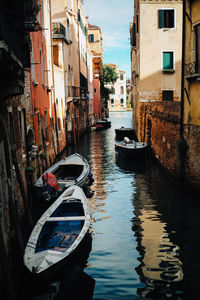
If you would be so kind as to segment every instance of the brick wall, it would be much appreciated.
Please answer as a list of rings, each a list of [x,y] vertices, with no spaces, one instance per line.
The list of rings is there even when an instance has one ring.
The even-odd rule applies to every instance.
[[[180,102],[145,102],[140,104],[138,121],[138,136],[139,140],[144,141],[150,144],[154,155],[162,166],[167,170],[170,175],[177,179],[180,179],[179,167],[180,163],[179,160],[177,144],[179,140],[179,133],[180,127],[179,123],[180,115]],[[185,125],[184,130],[184,137],[187,143],[187,150],[185,164],[185,184],[200,190],[200,126]]]
[[[187,125],[184,129],[184,135],[187,142],[188,148],[186,159],[186,182],[187,182],[191,183],[194,187],[200,190],[200,127],[198,126]]]
[[[173,176],[178,176],[178,163],[177,142],[179,138],[179,123],[180,107],[180,103],[176,102],[145,102],[140,104],[139,115],[139,119],[138,134],[139,140],[147,142],[151,145],[153,153],[158,160],[169,172]]]

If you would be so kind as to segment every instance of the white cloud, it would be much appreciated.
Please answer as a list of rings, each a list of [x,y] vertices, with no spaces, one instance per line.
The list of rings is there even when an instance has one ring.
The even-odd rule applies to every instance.
[[[84,9],[85,13],[89,18],[89,23],[100,27],[104,35],[103,41],[104,55],[106,61],[119,65],[121,69],[127,71],[125,72],[130,73],[130,47],[129,24],[133,19],[133,13],[134,0],[84,0]]]

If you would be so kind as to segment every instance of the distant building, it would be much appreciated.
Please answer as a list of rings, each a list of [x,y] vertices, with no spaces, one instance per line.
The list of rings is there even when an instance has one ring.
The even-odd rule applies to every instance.
[[[132,110],[132,106],[131,93],[131,81],[132,80],[128,79],[126,81],[126,102],[127,110]]]
[[[110,89],[112,92],[109,96],[109,103],[108,105],[109,111],[126,111],[127,106],[126,103],[126,72],[121,70],[120,71],[116,64],[107,64],[109,65],[115,69],[117,74],[118,74],[118,78],[116,82],[113,84],[107,84],[106,87]]]
[[[105,110],[103,100],[101,97],[101,81],[103,74],[103,34],[99,26],[88,24],[88,46],[93,55],[93,104],[94,116],[95,120],[102,119],[100,118],[105,117]]]

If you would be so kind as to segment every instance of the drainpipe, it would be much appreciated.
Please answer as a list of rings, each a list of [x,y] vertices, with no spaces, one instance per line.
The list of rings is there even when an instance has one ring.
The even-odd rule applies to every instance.
[[[185,166],[186,154],[188,149],[187,142],[184,138],[184,79],[185,59],[185,32],[186,26],[185,22],[186,10],[186,0],[183,0],[182,13],[182,19],[183,17],[182,24],[182,62],[181,81],[181,98],[180,117],[180,127],[178,145],[178,153],[179,173],[179,178],[181,183],[183,183],[185,179]]]
[[[186,6],[186,0],[183,0],[182,15],[183,20],[182,21],[182,64],[181,81],[181,103],[180,120],[180,130],[179,135],[180,133],[180,139],[183,138],[183,131],[184,113],[184,77],[185,59],[185,31],[186,27],[185,24]]]

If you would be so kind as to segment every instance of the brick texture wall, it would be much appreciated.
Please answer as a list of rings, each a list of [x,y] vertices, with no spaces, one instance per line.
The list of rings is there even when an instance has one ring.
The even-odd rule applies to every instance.
[[[153,154],[164,168],[167,170],[170,175],[177,179],[180,178],[179,168],[180,164],[178,150],[178,145],[180,130],[180,102],[143,102],[145,103],[140,103],[138,119],[138,136],[139,140],[144,141],[150,144],[152,149]],[[200,126],[185,125],[184,130],[184,137],[187,143],[187,150],[185,162],[185,184],[196,189],[200,190]]]
[[[187,142],[188,148],[187,154],[186,157],[186,182],[188,182],[197,189],[200,190],[200,127],[198,126],[191,126],[186,125],[184,129],[184,135]]]
[[[140,104],[139,115],[138,134],[139,140],[147,142],[151,145],[152,149],[154,155],[158,160],[169,172],[173,176],[178,176],[178,163],[177,142],[179,138],[179,129],[180,103],[176,102],[145,102]]]

